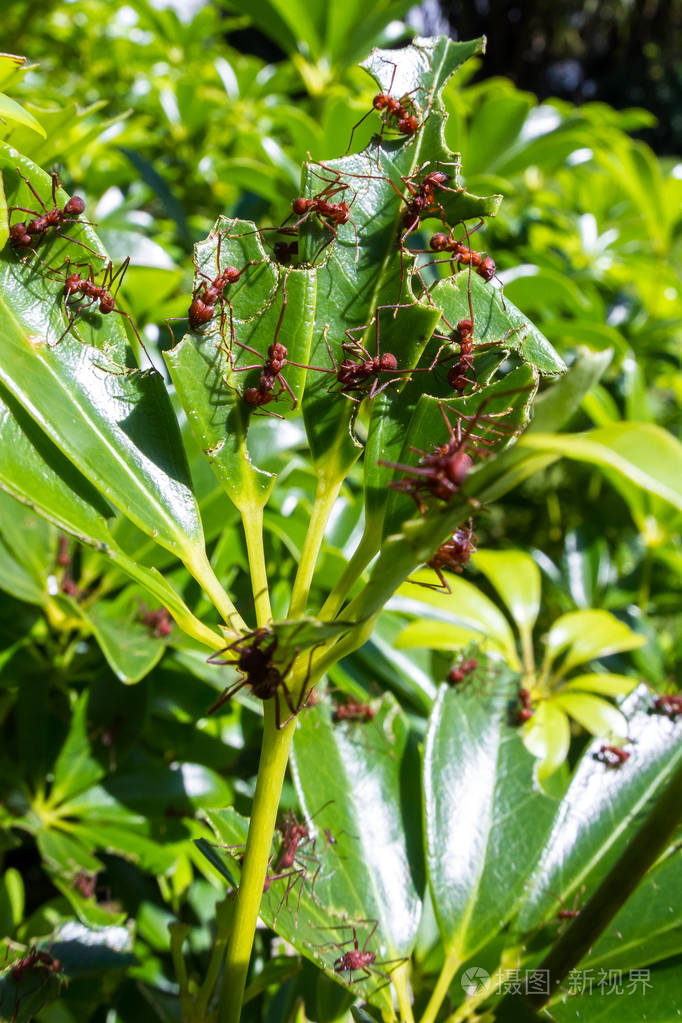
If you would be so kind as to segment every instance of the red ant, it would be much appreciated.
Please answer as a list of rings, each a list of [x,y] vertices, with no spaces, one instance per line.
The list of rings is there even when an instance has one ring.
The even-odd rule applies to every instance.
[[[367,723],[373,721],[376,715],[376,711],[371,705],[349,700],[336,705],[332,714],[332,720],[337,723],[341,721],[359,721]]]
[[[458,665],[452,667],[447,677],[448,684],[455,686],[459,686],[468,680],[468,676],[478,669],[479,663],[476,658],[470,658],[462,662]]]
[[[241,673],[241,678],[231,686],[227,687],[209,710],[207,714],[213,714],[239,690],[248,685],[254,696],[263,701],[274,698],[276,726],[280,730],[298,713],[305,699],[308,678],[303,683],[298,701],[295,707],[285,679],[293,664],[299,651],[295,651],[288,665],[281,669],[271,662],[278,646],[278,637],[268,627],[261,627],[240,637],[221,650],[208,657],[208,664],[234,664]],[[281,688],[290,715],[282,722],[279,695]],[[223,658],[222,654],[233,653],[238,656],[233,657]],[[312,660],[312,651],[308,669],[308,677]]]
[[[534,715],[534,709],[531,700],[531,692],[527,689],[522,687],[518,689],[518,703],[515,714],[515,723],[520,724],[527,722]]]
[[[156,610],[142,610],[140,621],[146,626],[152,630],[153,634],[156,638],[165,638],[169,636],[173,627],[173,619],[168,611],[165,607],[161,607]]]
[[[351,985],[363,979],[371,979],[373,974],[385,978],[386,984],[390,983],[390,971],[381,971],[378,967],[406,961],[405,957],[376,963],[376,952],[370,951],[367,947],[378,927],[378,920],[361,920],[354,924],[340,924],[329,929],[352,929],[352,937],[348,941],[340,943],[332,943],[321,948],[330,947],[342,949],[351,944],[353,948],[343,954],[334,961],[333,968],[336,973],[350,973],[347,983]],[[373,924],[361,948],[357,936],[357,924]],[[353,978],[353,973],[359,975]]]
[[[472,443],[472,439],[482,444],[492,443],[473,435],[474,428],[481,422],[489,422],[490,416],[483,416],[481,411],[488,399],[485,400],[473,416],[465,416],[458,412],[457,428],[453,428],[446,414],[443,402],[438,401],[438,407],[449,432],[449,441],[429,453],[412,447],[412,451],[422,456],[419,467],[406,464],[380,461],[380,465],[406,472],[415,478],[388,482],[391,488],[408,494],[416,501],[420,514],[425,514],[426,508],[419,495],[424,492],[435,498],[446,502],[461,489],[473,464],[473,460],[466,450]],[[461,432],[461,419],[469,419],[469,425],[465,433]]]
[[[20,168],[15,168],[40,205],[42,212],[19,206],[8,207],[10,214],[17,210],[35,216],[28,222],[17,222],[9,228],[9,242],[16,249],[30,249],[37,246],[50,229],[54,227],[54,233],[86,249],[98,258],[104,258],[81,241],[64,234],[61,229],[64,224],[77,223],[87,223],[78,219],[85,209],[85,203],[82,197],[75,195],[69,198],[62,209],[57,204],[56,193],[59,179],[57,174],[52,173],[52,209],[48,209],[28,178],[21,174]]]
[[[216,277],[212,278],[205,274],[196,267],[197,275],[204,278],[204,282],[200,283],[194,291],[188,313],[189,326],[191,330],[196,330],[208,323],[214,317],[216,304],[220,303],[222,308],[226,302],[230,310],[230,318],[232,323],[232,305],[223,293],[227,287],[239,281],[243,273],[249,266],[259,264],[263,260],[250,260],[240,269],[229,265],[220,270],[220,260],[222,235],[218,233],[218,243],[216,253],[217,266],[219,271]]]
[[[352,401],[360,402],[365,396],[371,400],[393,383],[398,382],[417,371],[413,369],[399,369],[396,356],[391,353],[380,354],[380,313],[381,309],[402,308],[405,306],[377,306],[375,320],[376,351],[374,356],[358,341],[353,338],[353,333],[368,330],[369,324],[354,328],[348,328],[345,332],[350,341],[342,343],[342,350],[345,355],[355,355],[357,358],[344,358],[338,366],[325,336],[328,351],[334,368],[330,370],[317,367],[308,367],[324,372],[335,372],[340,385],[339,392],[348,396]],[[387,373],[392,374],[391,378],[379,385],[380,375]],[[356,392],[362,397],[352,397]],[[424,369],[418,372],[428,371]]]
[[[317,175],[327,185],[311,198],[300,196],[292,201],[292,213],[298,218],[290,230],[295,230],[311,216],[315,215],[321,226],[329,230],[334,239],[338,238],[337,228],[351,221],[355,234],[356,252],[355,263],[359,257],[359,245],[357,231],[350,217],[350,209],[355,201],[357,195],[348,183],[343,181],[339,171],[320,163],[319,166],[335,175],[333,180]],[[329,201],[335,196],[349,189],[354,192],[350,204],[344,201],[338,203]],[[313,262],[331,240],[331,238],[316,252]]]
[[[446,184],[451,176],[440,170],[432,171],[425,175],[419,183],[413,181],[414,176],[420,172],[420,167],[414,174],[408,177],[401,176],[401,180],[408,191],[410,198],[406,198],[389,178],[386,178],[400,197],[406,202],[406,208],[402,216],[402,222],[405,229],[400,239],[401,257],[405,240],[409,234],[416,230],[422,219],[435,215],[439,216],[445,227],[446,223],[445,213],[441,204],[436,201],[436,191],[449,191],[455,193],[462,191],[461,187],[451,188]]]
[[[126,258],[115,273],[111,260],[102,271],[102,284],[96,284],[95,273],[91,265],[86,263],[72,264],[68,258],[55,270],[48,267],[49,274],[61,282],[60,271],[64,266],[67,270],[63,282],[63,293],[65,297],[65,305],[69,315],[68,325],[56,343],[57,345],[71,329],[80,313],[88,310],[97,304],[99,312],[103,315],[117,313],[128,321],[140,346],[153,366],[151,358],[129,313],[116,305],[116,297],[130,262],[130,257]],[[68,272],[71,266],[88,268],[88,277],[82,277],[78,272]],[[68,300],[74,296],[81,296],[85,301],[75,306],[70,305]],[[111,290],[116,282],[115,292]]]
[[[466,231],[467,245],[465,246],[462,241],[454,238],[454,228],[447,234],[439,232],[433,235],[429,242],[429,250],[409,250],[415,254],[450,252],[453,254],[449,259],[441,261],[436,260],[435,263],[448,262],[454,263],[459,270],[463,266],[471,266],[480,277],[489,283],[496,275],[496,265],[492,257],[475,252],[469,245],[469,236],[482,227],[484,222],[481,218],[478,225]]]
[[[45,967],[52,972],[57,972],[61,970],[61,964],[59,960],[54,958],[49,954],[32,946],[26,956],[14,963],[10,972],[13,981],[17,984],[21,981],[24,975],[33,971],[39,966]]]
[[[264,363],[236,367],[232,372],[237,373],[261,369],[258,385],[246,388],[242,395],[245,402],[254,408],[261,407],[279,399],[284,392],[288,393],[292,400],[291,411],[296,408],[298,399],[282,374],[282,370],[287,363],[298,368],[314,370],[319,368],[289,361],[287,357],[287,348],[277,340],[283,320],[287,304],[286,274],[283,281],[283,302],[276,326],[272,343],[268,348]],[[238,346],[262,358],[261,353],[247,344],[233,339]],[[275,383],[280,385],[279,391],[275,392]],[[283,418],[274,413],[269,413],[278,418]]]
[[[394,130],[401,135],[411,137],[415,135],[421,126],[415,113],[414,103],[411,98],[412,93],[423,90],[420,86],[403,94],[399,100],[391,96],[394,81],[397,70],[397,66],[394,62],[382,57],[383,62],[393,65],[393,71],[387,91],[379,93],[373,97],[372,106],[353,127],[346,153],[351,149],[355,130],[374,112],[383,112],[382,124],[379,138],[381,139],[386,129]]]
[[[614,745],[605,745],[601,746],[600,750],[593,755],[593,759],[604,764],[610,769],[616,769],[622,766],[630,757],[630,752]]]
[[[682,714],[682,693],[673,693],[671,694],[665,694],[658,696],[655,700],[650,712],[664,715],[674,720]]]
[[[407,581],[416,585],[442,592],[451,593],[451,589],[441,570],[446,569],[455,573],[462,574],[463,566],[469,562],[471,554],[476,552],[475,544],[477,539],[472,530],[472,522],[470,518],[468,526],[462,526],[453,532],[452,536],[442,544],[427,563],[428,567],[432,568],[439,580],[438,584],[423,582],[411,579]]]

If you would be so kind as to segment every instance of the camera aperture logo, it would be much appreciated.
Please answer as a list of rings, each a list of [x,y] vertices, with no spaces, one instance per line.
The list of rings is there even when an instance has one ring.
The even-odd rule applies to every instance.
[[[461,984],[465,992],[469,996],[473,996],[483,989],[491,977],[488,972],[482,967],[471,967],[464,972],[461,979]]]

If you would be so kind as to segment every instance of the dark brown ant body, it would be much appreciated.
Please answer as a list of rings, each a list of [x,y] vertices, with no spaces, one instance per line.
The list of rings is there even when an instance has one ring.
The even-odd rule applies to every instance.
[[[436,195],[437,191],[449,191],[456,192],[461,189],[450,188],[446,183],[450,180],[450,176],[444,172],[436,170],[425,175],[419,183],[415,183],[411,177],[401,178],[411,198],[407,199],[401,195],[407,205],[402,216],[402,222],[405,229],[400,240],[401,251],[408,235],[417,229],[422,219],[433,216],[439,216],[445,226],[446,217],[442,206],[437,200]]]
[[[68,259],[61,265],[67,269],[63,281],[63,293],[69,317],[66,328],[56,343],[58,344],[71,329],[81,312],[91,310],[95,305],[101,315],[116,313],[125,319],[130,325],[140,346],[153,366],[151,358],[129,313],[117,305],[117,295],[130,262],[128,256],[115,272],[111,260],[101,272],[102,276],[100,285],[96,282],[95,272],[90,264],[72,264]],[[48,267],[48,276],[61,280],[60,273],[62,266],[54,270]],[[82,274],[69,270],[72,266],[87,267],[88,274],[85,278]],[[84,299],[74,306],[69,301],[74,298]]]
[[[447,677],[448,684],[455,686],[459,686],[466,681],[471,674],[476,671],[479,665],[478,659],[471,658],[462,662],[458,665],[452,667]]]
[[[216,277],[212,278],[197,269],[197,273],[204,279],[194,291],[188,313],[189,326],[191,330],[196,330],[210,322],[215,314],[215,306],[219,303],[222,309],[226,303],[230,310],[230,317],[232,321],[232,307],[225,295],[225,289],[239,281],[243,273],[249,266],[259,264],[262,260],[250,260],[240,269],[236,267],[229,265],[220,270],[220,266],[222,235],[219,234],[216,255],[217,266],[219,271]]]
[[[61,969],[61,962],[45,952],[34,947],[29,950],[26,956],[14,963],[10,972],[15,985],[20,983],[24,975],[32,972],[38,967],[43,967],[52,972],[59,972]]]
[[[17,206],[10,207],[9,212],[19,211],[32,214],[34,218],[27,222],[19,222],[12,225],[9,230],[9,241],[14,248],[23,249],[35,248],[51,229],[55,230],[53,234],[69,238],[68,240],[80,245],[99,257],[99,255],[79,240],[64,235],[62,229],[65,224],[85,222],[78,220],[85,209],[85,203],[82,197],[75,195],[68,199],[63,208],[58,207],[56,195],[59,180],[57,174],[52,173],[52,209],[48,209],[28,178],[17,167],[17,172],[35,197],[43,212]]]
[[[622,766],[630,757],[630,752],[620,747],[604,744],[597,753],[593,754],[594,759],[604,764],[610,769],[616,769]]]
[[[350,212],[356,196],[350,185],[343,181],[340,172],[321,163],[320,167],[334,175],[333,180],[316,174],[326,185],[311,198],[300,196],[292,201],[292,213],[298,218],[289,230],[296,231],[310,216],[315,216],[321,226],[330,231],[332,236],[321,247],[315,255],[313,262],[330,241],[338,237],[337,228],[351,222],[355,233],[356,253],[355,262],[359,257],[359,245],[356,228],[351,219]],[[353,191],[353,197],[350,203],[345,201],[333,202],[332,198],[347,190]]]
[[[227,687],[213,705],[208,709],[208,714],[213,714],[238,691],[248,684],[254,696],[263,701],[274,699],[276,727],[280,729],[297,714],[305,698],[307,678],[304,682],[298,702],[295,707],[285,679],[299,651],[294,652],[289,663],[283,669],[272,663],[278,644],[278,638],[268,627],[261,627],[238,638],[226,647],[207,658],[210,664],[232,664],[241,672],[241,678],[231,686]],[[291,714],[282,722],[279,698],[280,689]],[[224,654],[236,654],[236,656],[223,657]]]

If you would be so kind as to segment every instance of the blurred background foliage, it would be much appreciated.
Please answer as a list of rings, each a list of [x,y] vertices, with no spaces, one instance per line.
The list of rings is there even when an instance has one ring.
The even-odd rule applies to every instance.
[[[343,155],[353,126],[370,107],[374,83],[354,65],[376,45],[402,44],[414,33],[449,29],[458,39],[488,34],[488,57],[468,64],[446,87],[448,144],[462,153],[463,176],[470,191],[504,193],[501,214],[474,237],[495,257],[506,295],[532,318],[570,364],[581,350],[612,353],[608,367],[568,425],[573,432],[625,421],[656,423],[676,434],[682,393],[682,217],[680,3],[604,4],[425,3],[328,0],[117,4],[104,0],[7,0],[3,9],[4,48],[27,56],[27,64],[5,63],[0,88],[38,121],[47,135],[7,117],[0,135],[83,195],[114,260],[131,255],[124,300],[152,345],[171,346],[167,320],[179,337],[192,286],[191,248],[221,214],[281,223],[298,188],[300,161]],[[221,684],[199,650],[174,628],[168,636],[142,621],[149,598],[93,552],[62,544],[52,528],[5,495],[0,498],[0,714],[3,730],[0,917],[6,934],[21,946],[72,927],[107,926],[58,1010],[45,1009],[38,1018],[51,1021],[139,1019],[140,992],[158,1019],[175,1019],[167,924],[176,915],[192,925],[191,950],[200,958],[209,947],[209,924],[223,889],[189,840],[208,834],[195,810],[230,803],[247,814],[255,776],[259,727],[253,704],[233,702],[218,719],[204,717]],[[672,684],[682,642],[679,608],[682,553],[677,512],[605,468],[560,460],[505,497],[476,522],[479,550],[514,550],[532,556],[542,575],[542,596],[531,622],[540,664],[544,636],[560,616],[579,610],[606,610],[640,638],[580,668],[628,676],[663,690]],[[391,687],[419,734],[438,681],[445,677],[452,655],[395,641],[419,615],[398,599],[364,649],[336,668],[331,682],[356,696]],[[267,552],[275,618],[283,613],[316,488],[296,427],[263,420],[254,431],[258,465],[279,471],[281,483],[266,511]],[[239,599],[248,600],[248,568],[240,531],[198,452],[191,465],[216,571]],[[319,578],[337,579],[361,532],[361,478],[350,475],[328,530]],[[252,1019],[284,1019],[282,1004],[264,986],[248,1005]],[[208,611],[185,572],[174,567],[173,581],[198,616]],[[500,599],[482,562],[467,574],[494,606]],[[355,135],[358,150],[378,123],[370,116]],[[267,960],[273,935],[259,931],[257,956]],[[573,724],[570,736],[579,750],[587,735]],[[288,983],[305,994],[312,973]],[[73,751],[85,742],[90,753],[75,766]]]

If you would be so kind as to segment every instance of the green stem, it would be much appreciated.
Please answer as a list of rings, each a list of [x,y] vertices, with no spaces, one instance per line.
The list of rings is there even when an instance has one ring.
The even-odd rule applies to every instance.
[[[257,783],[245,852],[243,870],[237,896],[231,934],[228,946],[219,1004],[219,1023],[239,1023],[250,958],[275,827],[281,792],[296,722],[295,718],[279,731],[275,723],[275,706],[272,700],[264,703],[265,723]]]
[[[325,476],[319,476],[313,509],[293,587],[288,617],[295,619],[305,614],[309,592],[326,525],[344,478],[335,478],[332,482]]]
[[[443,1002],[448,993],[449,987],[461,963],[461,958],[456,950],[451,950],[447,955],[445,962],[426,1008],[419,1023],[434,1023]]]
[[[192,551],[192,556],[184,562],[189,571],[201,586],[232,631],[248,631],[248,627],[237,610],[217,578],[204,551]]]
[[[247,549],[257,624],[262,627],[272,620],[272,616],[263,541],[263,506],[255,503],[240,508]]]
[[[320,619],[331,621],[335,618],[341,609],[351,588],[366,567],[377,550],[374,530],[371,535],[364,533],[355,551],[340,578],[330,593],[319,614]]]

